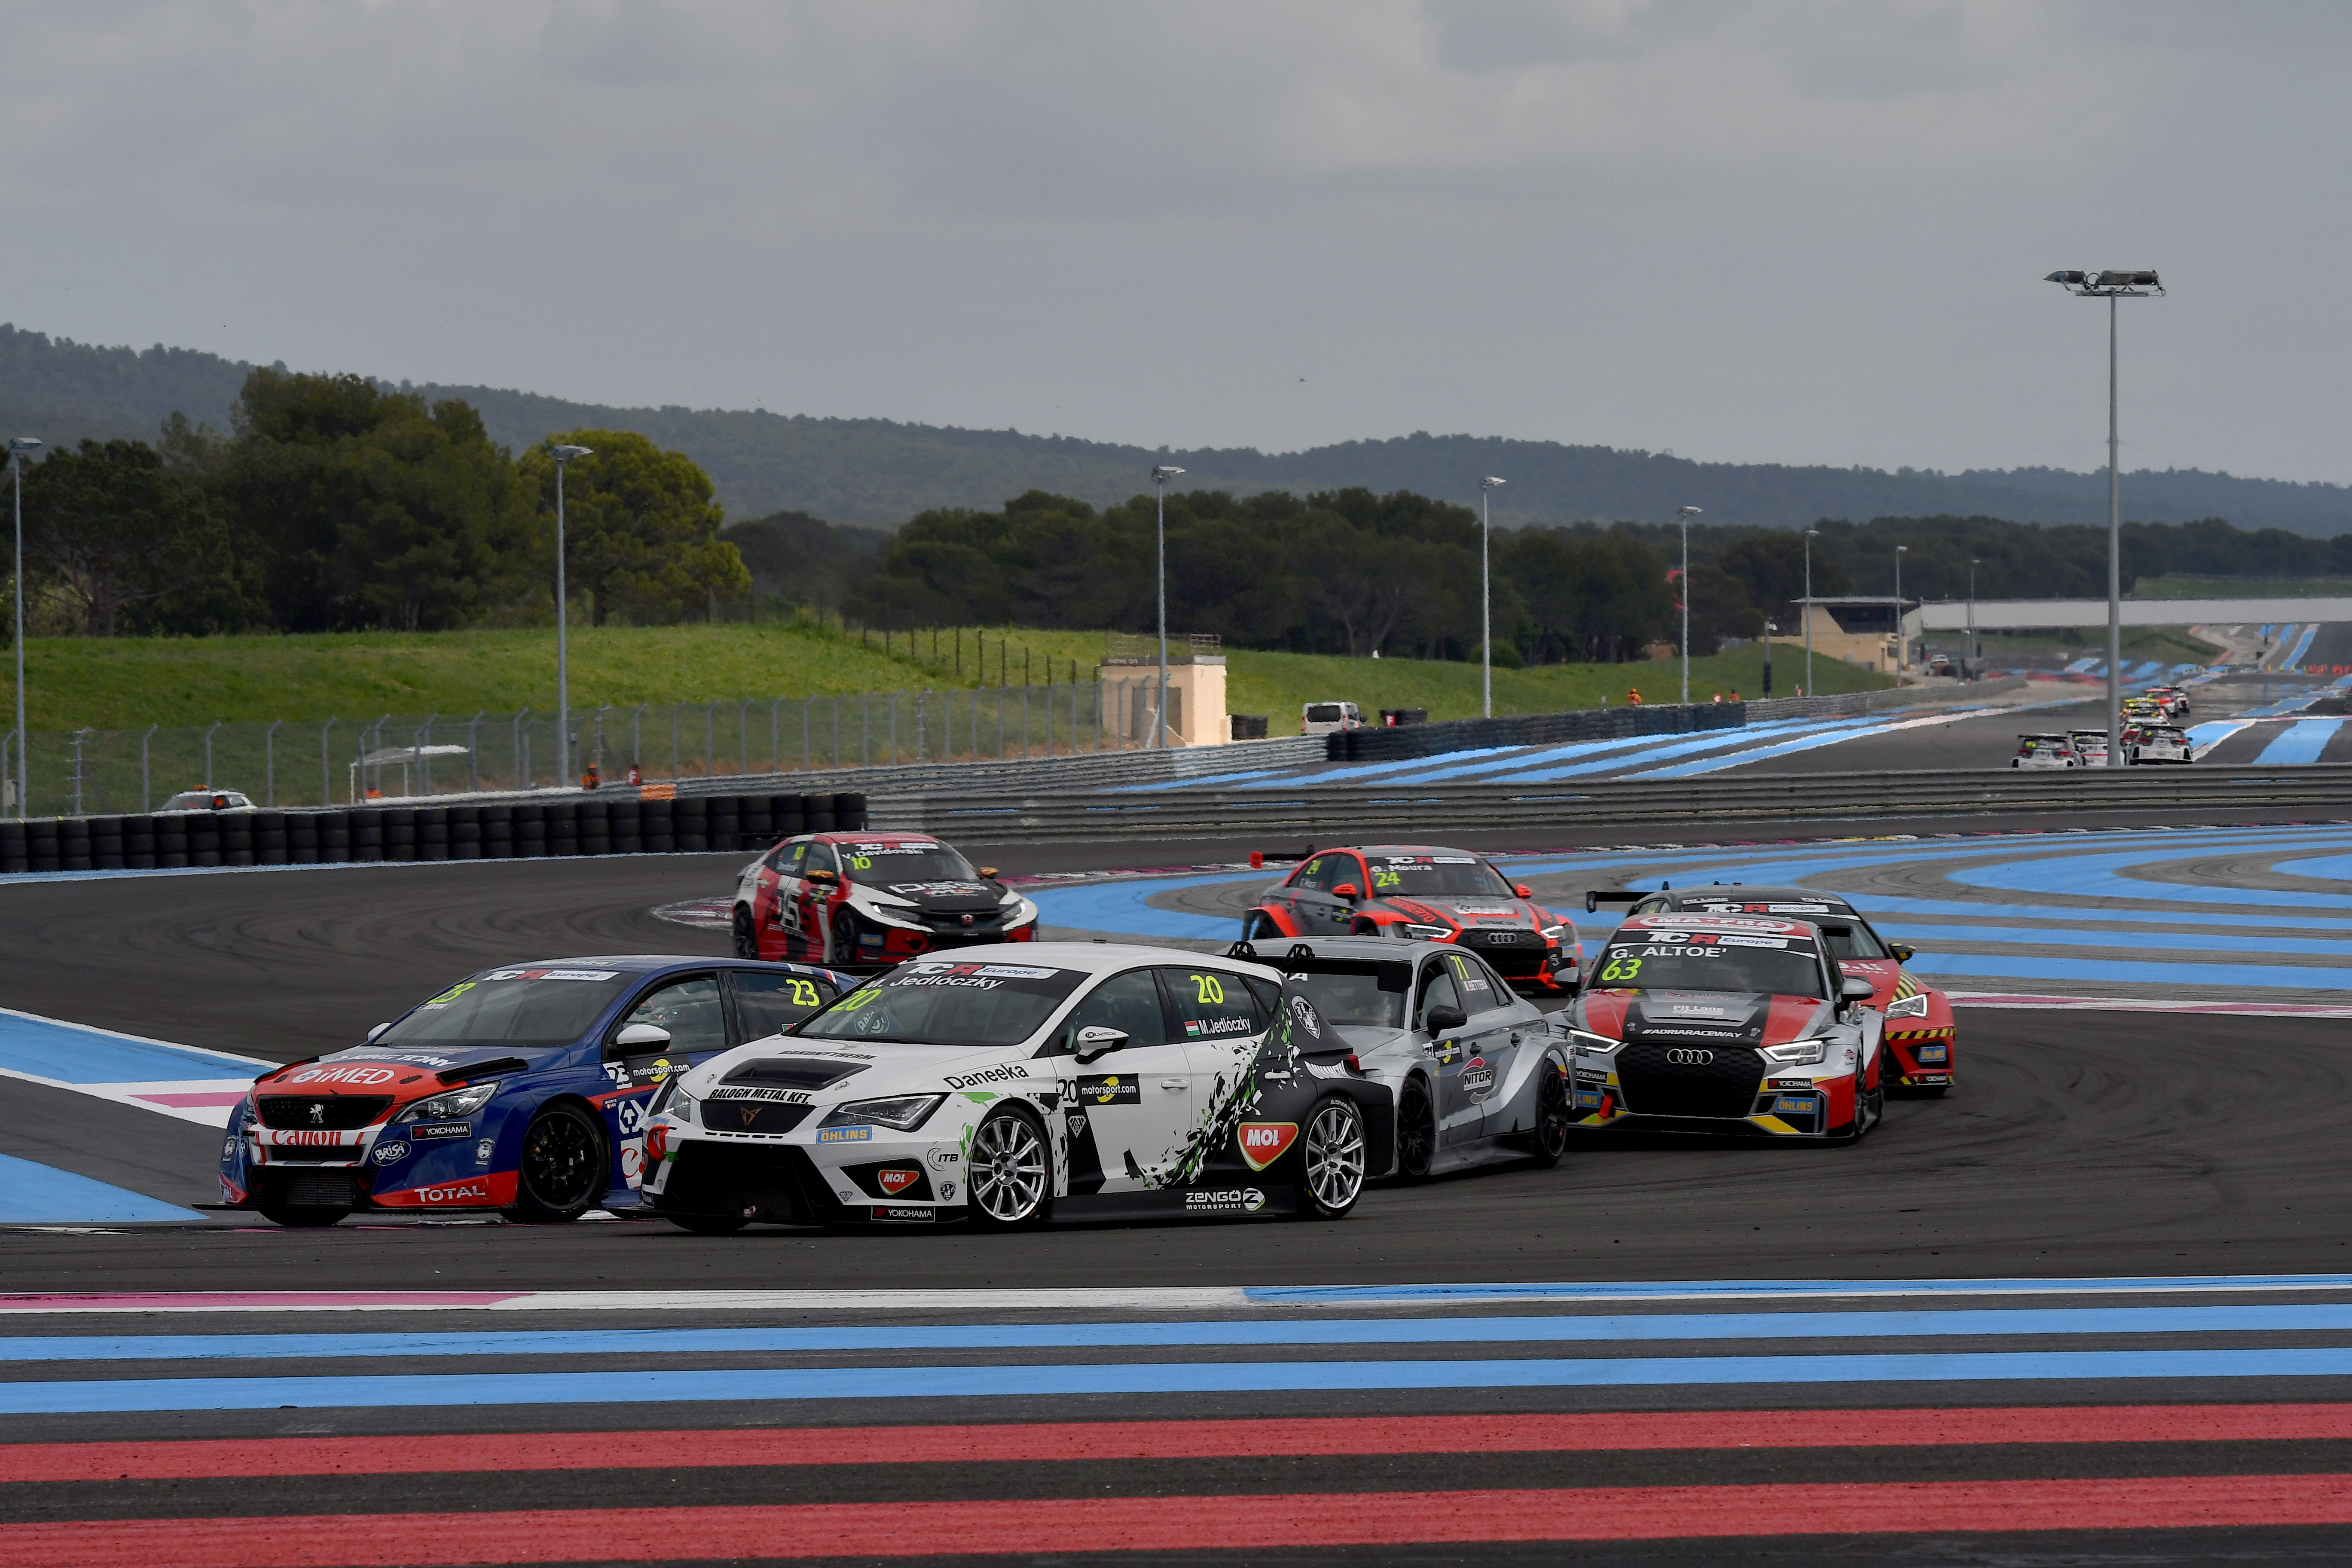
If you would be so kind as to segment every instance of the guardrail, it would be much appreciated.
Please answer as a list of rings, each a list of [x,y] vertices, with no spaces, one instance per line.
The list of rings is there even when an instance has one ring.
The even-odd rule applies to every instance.
[[[1408,780],[1363,784],[1302,782],[1295,788],[1240,789],[1209,787],[1126,795],[876,794],[868,805],[874,827],[927,831],[973,843],[1144,840],[1294,835],[1321,837],[1396,830],[1442,837],[1447,832],[1621,825],[1628,827],[1751,821],[1830,821],[2084,812],[2352,809],[2352,766],[2150,767],[2071,773],[2005,770],[1724,776],[1696,780],[1604,780],[1535,785],[1496,781],[1416,784]]]

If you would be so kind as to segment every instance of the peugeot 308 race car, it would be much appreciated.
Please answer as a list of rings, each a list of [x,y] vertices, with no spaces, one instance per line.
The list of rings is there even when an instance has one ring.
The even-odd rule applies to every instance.
[[[1265,965],[1139,945],[1044,943],[1002,946],[904,963],[773,1038],[745,1045],[674,1079],[654,1105],[646,1148],[646,1205],[695,1232],[730,1232],[755,1220],[800,1224],[926,1224],[965,1219],[986,1227],[1013,1227],[1055,1218],[1168,1218],[1294,1215],[1336,1220],[1351,1211],[1366,1182],[1394,1165],[1394,1110],[1390,1090],[1366,1078],[1310,1002]]]
[[[283,1226],[330,1226],[353,1211],[502,1210],[518,1220],[570,1221],[593,1207],[625,1208],[637,1202],[647,1100],[677,1072],[745,1040],[766,1036],[821,1008],[855,982],[815,966],[639,955],[575,958],[507,966],[475,974],[372,1032],[367,1045],[270,1070],[231,1113],[220,1163],[223,1207],[249,1208]]]
[[[1453,942],[1478,952],[1515,985],[1536,990],[1574,992],[1580,979],[1582,947],[1571,917],[1538,906],[1528,888],[1512,883],[1483,858],[1455,849],[1416,846],[1339,847],[1307,856],[1287,879],[1265,890],[1244,917],[1243,941],[1270,943],[1276,939],[1363,935]]]
[[[1572,1047],[1573,1094],[1580,1125],[1855,1141],[1882,1118],[1880,1015],[1865,1005],[1874,988],[1861,976],[1842,979],[1814,925],[1786,918],[1678,914],[1629,915],[1598,957],[1592,982],[1569,1010],[1564,1025]]]
[[[1261,955],[1247,944],[1237,944],[1231,955],[1268,963],[1283,973],[1294,993],[1308,997],[1328,1028],[1351,1049],[1367,1077],[1390,1088],[1397,1102],[1398,1174],[1409,1180],[1499,1161],[1557,1164],[1570,1138],[1567,1047],[1535,1005],[1513,994],[1486,961],[1452,944],[1343,936]]]
[[[955,849],[924,834],[818,833],[786,840],[745,868],[739,879],[731,921],[738,957],[803,960],[842,969],[874,969],[937,950],[1036,939],[1036,906],[995,880],[994,868],[974,868]]]
[[[1885,942],[1842,895],[1801,888],[1717,884],[1650,892],[1588,893],[1588,909],[1611,901],[1631,901],[1633,914],[1698,913],[1784,917],[1815,923],[1843,975],[1868,979],[1875,988],[1869,1004],[1885,1018],[1886,1062],[1882,1074],[1888,1089],[1940,1099],[1957,1079],[1957,1018],[1947,994],[1919,983],[1905,967],[1916,951],[1910,944]]]

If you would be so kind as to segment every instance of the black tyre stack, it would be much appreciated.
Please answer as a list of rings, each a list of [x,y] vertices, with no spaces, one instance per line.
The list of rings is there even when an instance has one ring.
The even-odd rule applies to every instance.
[[[607,799],[591,796],[577,802],[578,853],[588,856],[604,856],[612,853],[610,803]]]
[[[447,837],[448,858],[455,860],[471,860],[483,858],[482,806],[460,805],[447,807]]]
[[[511,804],[493,803],[479,806],[479,829],[482,858],[492,859],[511,858],[516,855],[514,816],[515,808]]]
[[[676,800],[665,799],[645,799],[640,804],[641,842],[644,851],[649,853],[668,853],[676,851]]]
[[[91,855],[94,869],[118,869],[126,868],[125,819],[119,816],[107,816],[90,819]]]
[[[708,801],[701,797],[684,797],[673,802],[674,834],[677,853],[707,852],[709,848]]]
[[[420,861],[445,861],[450,858],[450,808],[446,806],[427,806],[415,809],[415,851],[414,858]]]

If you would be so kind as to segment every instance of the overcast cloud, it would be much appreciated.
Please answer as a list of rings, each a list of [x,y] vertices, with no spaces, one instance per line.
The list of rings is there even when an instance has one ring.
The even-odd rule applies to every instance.
[[[1702,458],[1958,467],[2104,461],[2105,311],[2039,280],[2059,266],[2158,266],[2173,294],[2124,306],[2126,462],[2352,482],[2345,440],[2347,301],[2330,279],[2344,239],[2352,8],[2331,5],[1549,0],[1345,0],[1333,4],[669,3],[227,4],[0,3],[0,320],[93,342],[168,342],[305,368],[504,385],[613,404],[678,403],[1277,449],[1426,428],[1651,448]]]

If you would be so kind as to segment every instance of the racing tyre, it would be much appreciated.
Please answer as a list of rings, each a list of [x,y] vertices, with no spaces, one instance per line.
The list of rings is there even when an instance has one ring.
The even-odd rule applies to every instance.
[[[754,960],[761,958],[756,931],[750,911],[739,905],[734,911],[731,923],[733,939],[734,954],[737,958]]]
[[[309,1228],[332,1226],[353,1211],[344,1207],[286,1206],[261,1203],[257,1207],[263,1217],[280,1226],[290,1228]]]
[[[1557,1166],[1564,1154],[1570,1134],[1571,1114],[1565,1070],[1555,1062],[1546,1060],[1536,1109],[1536,1126],[1529,1142],[1529,1152],[1538,1168],[1548,1169]]]
[[[1298,1217],[1334,1220],[1346,1217],[1360,1198],[1366,1180],[1367,1147],[1361,1114],[1350,1100],[1332,1096],[1322,1100],[1312,1110],[1302,1142],[1303,1205]]]
[[[1256,911],[1246,921],[1243,940],[1252,942],[1280,939],[1285,934],[1269,915]]]
[[[1008,1107],[991,1112],[975,1131],[967,1165],[968,1214],[975,1227],[1007,1231],[1042,1224],[1050,1213],[1053,1176],[1050,1148],[1042,1124],[1027,1110]]]
[[[831,941],[824,962],[836,966],[857,963],[859,926],[856,914],[845,908],[837,912],[831,925]]]
[[[1430,1173],[1436,1142],[1433,1109],[1425,1082],[1417,1077],[1409,1079],[1399,1098],[1397,1133],[1398,1168],[1400,1176],[1408,1182],[1424,1180]]]
[[[609,1166],[601,1129],[583,1110],[568,1103],[547,1106],[533,1119],[524,1135],[519,1165],[516,1204],[507,1211],[509,1218],[527,1223],[564,1223],[575,1220],[593,1206],[606,1189]]]
[[[751,1223],[748,1217],[739,1215],[682,1215],[673,1214],[665,1215],[673,1225],[696,1235],[712,1236],[732,1234],[744,1228]]]

